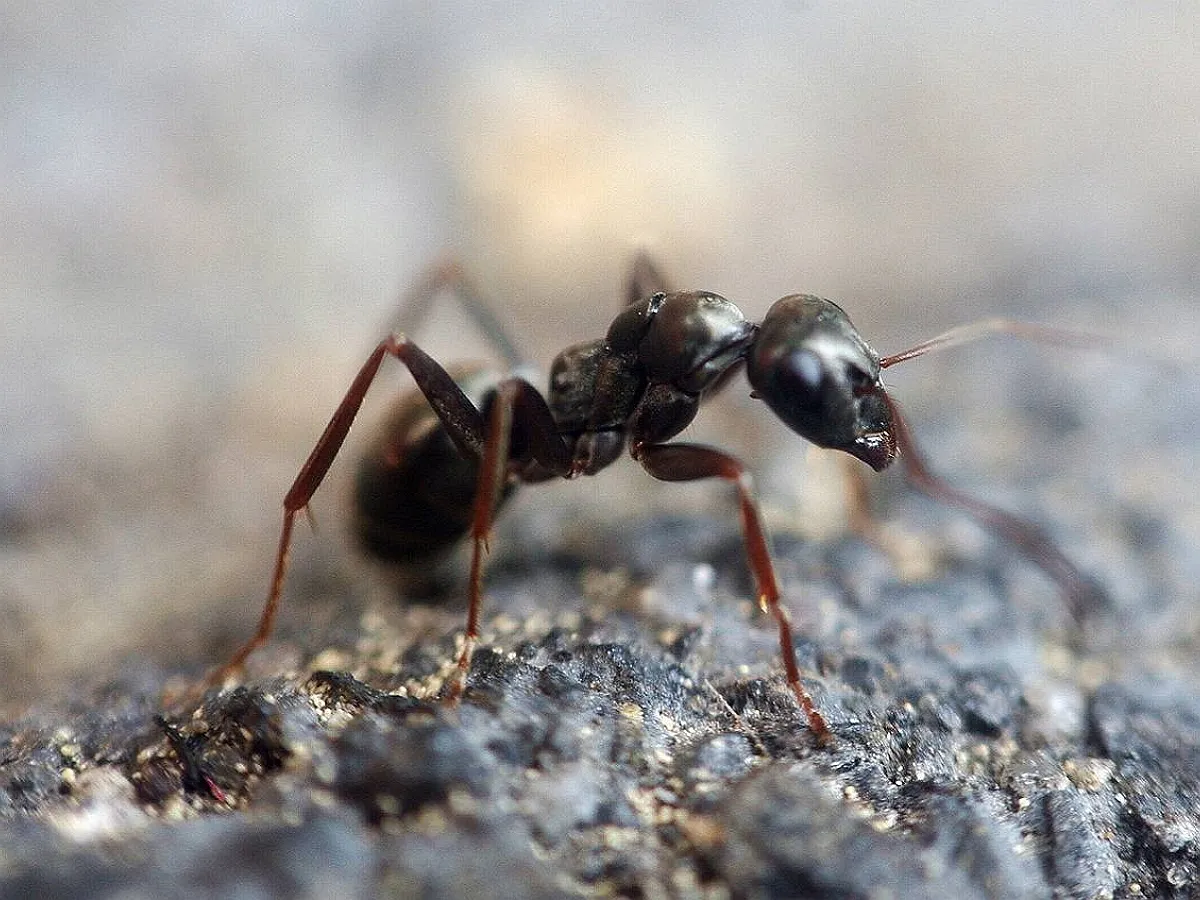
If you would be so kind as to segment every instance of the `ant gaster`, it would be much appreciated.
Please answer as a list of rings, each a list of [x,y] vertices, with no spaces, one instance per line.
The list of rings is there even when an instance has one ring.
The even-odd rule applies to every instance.
[[[691,423],[703,401],[744,367],[753,392],[792,430],[820,447],[845,451],[878,472],[900,457],[913,484],[931,496],[964,509],[1012,542],[1059,583],[1077,618],[1097,590],[1035,526],[955,490],[933,475],[921,459],[898,407],[881,383],[881,369],[934,349],[1000,331],[1036,338],[1060,338],[1050,329],[993,319],[955,330],[895,356],[881,358],[861,337],[843,310],[833,302],[808,295],[791,295],[775,302],[759,325],[749,321],[733,303],[714,292],[671,292],[650,258],[640,254],[631,271],[625,304],[603,338],[571,346],[555,357],[545,395],[516,374],[481,385],[475,376],[455,378],[404,333],[394,332],[378,344],[358,373],[284,499],[284,519],[269,592],[256,633],[212,676],[213,683],[239,671],[246,658],[269,638],[280,602],[295,518],[307,506],[340,449],[385,356],[394,356],[408,368],[422,396],[399,403],[361,467],[356,482],[356,528],[361,545],[378,557],[411,565],[434,557],[469,534],[472,541],[465,640],[445,696],[452,704],[460,698],[479,631],[484,557],[495,513],[517,484],[596,474],[619,458],[625,447],[650,475],[669,482],[719,478],[736,488],[746,552],[761,608],[775,619],[787,683],[817,739],[828,740],[830,729],[803,684],[760,509],[749,474],[739,459],[710,446],[670,441]],[[513,364],[520,358],[458,266],[442,265],[421,282],[410,299],[419,317],[444,289],[455,291]]]

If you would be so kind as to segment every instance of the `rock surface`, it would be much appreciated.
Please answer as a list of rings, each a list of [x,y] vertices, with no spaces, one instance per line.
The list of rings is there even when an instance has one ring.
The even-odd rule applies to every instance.
[[[489,625],[458,709],[431,702],[451,667],[461,610],[410,607],[336,623],[301,650],[307,662],[299,673],[270,676],[254,669],[245,684],[190,705],[163,706],[159,698],[171,672],[133,666],[119,682],[80,692],[68,706],[37,711],[3,727],[0,894],[15,897],[418,897],[615,895],[649,897],[1190,897],[1200,884],[1200,705],[1181,677],[1145,674],[1122,659],[1147,634],[1098,627],[1076,636],[1051,589],[1009,548],[992,546],[980,562],[954,558],[932,579],[906,583],[878,548],[848,537],[823,543],[778,537],[779,567],[798,622],[800,665],[837,738],[818,748],[782,682],[772,630],[751,608],[739,534],[726,522],[701,518],[653,519],[599,536],[589,555],[600,560],[627,550],[628,568],[598,579],[590,562],[561,552],[530,560],[501,559],[489,578]],[[1109,626],[1127,611],[1104,611]]]
[[[484,631],[461,705],[450,709],[435,700],[452,670],[463,619],[460,588],[411,587],[403,602],[367,596],[318,537],[298,546],[281,627],[236,688],[181,701],[223,649],[178,659],[168,650],[184,639],[144,625],[147,648],[107,684],[85,681],[0,726],[0,897],[732,897],[1190,897],[1200,892],[1200,708],[1197,698],[1197,501],[1179,475],[1195,470],[1200,400],[1193,376],[1168,375],[1135,358],[1065,364],[1045,351],[979,347],[968,366],[928,362],[925,379],[899,388],[933,461],[955,484],[1036,521],[1105,591],[1077,623],[1052,582],[1014,548],[888,479],[879,494],[881,543],[833,533],[800,535],[785,501],[798,458],[783,445],[756,465],[805,682],[836,737],[818,747],[783,682],[774,628],[756,609],[739,531],[719,485],[709,492],[720,515],[682,512],[613,520],[595,516],[596,494],[575,483],[573,506],[541,507],[532,488],[500,527],[488,573]],[[38,524],[10,538],[36,547]]]

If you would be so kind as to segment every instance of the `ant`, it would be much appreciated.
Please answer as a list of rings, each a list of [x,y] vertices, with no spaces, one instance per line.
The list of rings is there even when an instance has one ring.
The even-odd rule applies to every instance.
[[[627,451],[652,477],[669,482],[720,478],[736,489],[746,553],[761,609],[774,617],[787,684],[819,742],[830,740],[829,726],[803,684],[760,507],[747,468],[736,457],[711,446],[671,441],[694,419],[702,402],[744,369],[755,396],[798,435],[821,447],[844,451],[879,472],[900,458],[913,485],[929,496],[962,509],[1013,544],[1058,583],[1077,621],[1102,594],[1036,526],[954,489],[931,472],[915,445],[900,408],[881,383],[881,370],[933,350],[999,332],[1062,343],[1095,342],[1074,333],[997,318],[963,326],[896,355],[879,357],[836,303],[810,295],[794,294],[774,302],[761,323],[750,322],[730,300],[707,291],[673,292],[649,256],[637,255],[628,279],[624,304],[603,338],[569,346],[554,359],[545,395],[518,374],[483,381],[478,371],[454,377],[400,330],[384,338],[368,356],[283,500],[284,516],[269,592],[256,632],[208,681],[215,684],[240,671],[247,657],[269,639],[280,603],[296,514],[305,510],[339,451],[385,356],[393,356],[406,366],[420,390],[397,404],[357,474],[355,527],[361,544],[376,557],[412,565],[433,559],[468,535],[472,542],[465,639],[444,699],[458,703],[479,635],[484,558],[494,517],[518,484],[597,474]],[[452,263],[435,267],[416,287],[405,306],[420,318],[444,290],[456,294],[515,368],[521,358],[462,270]]]

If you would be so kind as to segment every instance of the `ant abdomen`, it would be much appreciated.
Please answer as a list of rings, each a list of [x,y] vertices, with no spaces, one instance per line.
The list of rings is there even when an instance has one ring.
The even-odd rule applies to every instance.
[[[473,505],[479,474],[479,460],[463,455],[453,443],[434,410],[418,391],[403,394],[394,404],[361,457],[353,482],[351,531],[359,548],[373,559],[406,569],[424,569],[453,550],[470,531]],[[475,368],[456,371],[456,381],[469,398],[479,406],[496,382],[496,374]],[[514,486],[508,485],[501,502],[511,494]]]

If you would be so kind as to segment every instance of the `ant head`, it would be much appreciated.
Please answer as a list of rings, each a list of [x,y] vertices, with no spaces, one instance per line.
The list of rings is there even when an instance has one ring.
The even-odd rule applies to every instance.
[[[885,469],[896,457],[898,450],[892,406],[881,383],[879,357],[858,333],[843,310],[833,302],[809,295],[793,295],[777,301],[768,312],[747,357],[747,375],[757,397],[761,398],[791,429],[818,446],[846,451],[877,470]]]

